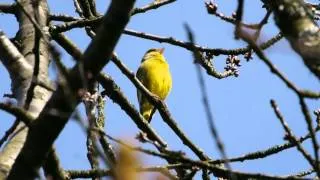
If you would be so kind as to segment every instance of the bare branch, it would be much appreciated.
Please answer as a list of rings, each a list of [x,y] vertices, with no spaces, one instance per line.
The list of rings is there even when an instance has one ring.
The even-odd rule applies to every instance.
[[[8,139],[11,134],[13,134],[19,124],[19,122],[20,121],[16,120],[15,121],[10,128],[6,131],[4,135],[0,140],[0,149],[1,147]]]
[[[138,8],[134,8],[131,14],[132,15],[138,14],[140,13],[144,13],[150,10],[156,9],[162,6],[175,2],[177,0],[154,0],[153,2],[143,7]]]
[[[24,57],[20,52],[10,40],[9,38],[5,36],[4,32],[0,29],[0,59],[7,69],[12,79],[13,78],[12,75],[19,76],[23,79],[28,79],[31,75],[32,67],[28,64]]]
[[[271,105],[277,117],[280,121],[282,125],[286,132],[286,138],[290,141],[296,144],[297,149],[298,149],[309,163],[314,169],[317,172],[318,176],[320,175],[319,166],[312,158],[304,149],[300,143],[294,135],[288,125],[281,113],[275,101],[273,100],[271,100]]]
[[[249,160],[255,160],[260,159],[273,155],[290,148],[295,147],[295,144],[291,142],[289,142],[282,144],[273,146],[264,150],[262,150],[245,154],[241,156],[228,159],[229,162],[241,162]],[[298,143],[302,143],[307,140],[311,138],[311,137],[310,133],[306,135],[298,138],[296,139],[300,142]],[[220,164],[224,162],[224,160],[212,160],[211,163],[216,164]],[[317,127],[314,131],[314,132],[318,132],[320,129],[320,127]]]

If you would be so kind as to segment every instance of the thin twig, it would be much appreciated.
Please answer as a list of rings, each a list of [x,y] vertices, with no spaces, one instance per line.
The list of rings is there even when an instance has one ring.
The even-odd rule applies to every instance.
[[[308,170],[299,172],[295,174],[286,176],[286,178],[290,179],[292,177],[304,177],[311,174],[315,172],[315,170],[314,169],[310,169]]]
[[[232,14],[232,16],[227,16],[222,13],[218,12],[218,5],[212,1],[208,1],[210,2],[205,2],[205,5],[207,9],[208,14],[211,14],[217,17],[226,22],[236,25],[236,17],[235,19],[236,14]],[[266,24],[270,14],[269,11],[268,11],[266,15],[260,23],[249,24],[241,22],[240,21],[241,26],[247,28],[255,30],[257,30],[261,28],[262,24]]]
[[[19,120],[15,120],[15,121],[10,128],[6,131],[4,136],[0,139],[0,149],[2,145],[6,142],[10,135],[14,132],[18,125],[20,121]]]
[[[267,149],[249,153],[246,154],[241,156],[228,159],[229,162],[241,162],[249,160],[253,160],[260,159],[273,155],[290,148],[295,147],[295,144],[291,142],[289,142],[282,144],[273,146]],[[311,138],[311,137],[310,133],[306,135],[298,138],[297,137],[298,142],[302,143],[307,140]],[[211,163],[216,164],[220,164],[224,162],[226,160],[212,160]],[[320,129],[319,127],[318,127],[313,131],[318,132]]]
[[[187,49],[187,50],[191,50],[192,48],[190,43],[175,39],[172,37],[165,37],[152,34],[143,32],[136,31],[131,29],[126,29],[123,33],[127,35],[129,35],[141,38],[159,42],[162,43],[166,43]],[[98,17],[100,18],[94,18],[90,20],[84,19],[82,19],[75,21],[68,22],[63,24],[55,25],[50,26],[50,31],[52,35],[63,32],[68,31],[74,28],[82,28],[88,26],[95,26],[101,22],[102,18]],[[211,53],[212,54],[216,56],[221,55],[238,55],[242,54],[242,55],[250,51],[252,49],[248,46],[243,48],[232,49],[212,48],[210,48],[198,45],[195,45],[196,49],[201,52]],[[265,42],[260,44],[260,48],[262,49],[266,49],[268,48],[277,42],[282,39],[283,35],[280,33]]]
[[[131,15],[135,15],[141,13],[143,13],[150,10],[156,9],[162,6],[175,2],[177,0],[154,0],[153,2],[145,6],[138,8],[134,8],[131,14]]]
[[[300,143],[294,135],[288,125],[281,113],[275,101],[273,100],[270,101],[270,102],[273,109],[278,119],[280,120],[281,124],[286,132],[286,138],[290,141],[291,141],[295,144],[297,148],[309,163],[314,169],[319,177],[320,177],[319,174],[320,175],[318,163],[317,165],[312,158],[311,155],[306,152]]]
[[[299,96],[299,99],[301,110],[305,118],[304,118],[306,122],[308,130],[311,136],[311,140],[313,147],[315,159],[315,163],[318,164],[319,164],[319,145],[317,141],[317,138],[314,131],[313,130],[313,124],[312,119],[305,101],[303,98],[304,97]],[[314,169],[320,174],[320,169],[317,165],[318,169]]]

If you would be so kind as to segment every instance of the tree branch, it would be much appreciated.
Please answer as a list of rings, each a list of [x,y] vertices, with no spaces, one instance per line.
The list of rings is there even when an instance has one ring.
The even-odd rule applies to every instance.
[[[5,4],[1,3],[0,6],[0,13],[2,13],[15,14],[16,12],[16,4]]]
[[[275,1],[271,0],[264,0],[267,6],[271,8],[274,13],[276,23],[283,33],[291,45],[292,48],[302,57],[305,64],[320,80],[320,33],[318,25],[314,21],[313,16],[314,18],[313,12],[307,6],[303,0],[291,0],[293,1],[279,0]],[[290,19],[290,21],[287,20]]]

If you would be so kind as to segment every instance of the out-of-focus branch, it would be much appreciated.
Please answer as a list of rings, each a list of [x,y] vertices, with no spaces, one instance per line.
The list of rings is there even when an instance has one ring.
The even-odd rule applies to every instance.
[[[81,16],[81,15],[85,18],[92,18],[93,16],[93,14],[91,10],[90,4],[88,0],[75,0],[78,2],[79,6],[81,9],[82,14],[78,14]]]
[[[202,74],[200,66],[200,62],[202,58],[201,54],[197,51],[195,47],[193,45],[193,57],[196,68],[198,78],[200,87],[203,104],[207,118],[207,119],[210,129],[211,134],[213,138],[221,156],[224,160],[224,164],[227,169],[231,171],[232,170],[228,160],[227,155],[225,151],[223,143],[219,135],[216,127],[214,123],[214,119],[213,115],[211,111],[210,104],[208,98],[207,90],[206,90],[204,78]],[[185,30],[186,28],[188,38],[191,44],[194,45],[195,43],[194,36],[189,26],[185,24]],[[203,174],[204,179],[209,179],[211,178],[206,178],[204,177],[206,173],[204,171]],[[231,175],[229,179],[232,179]]]
[[[276,0],[278,1],[270,0],[263,0],[267,6],[271,8],[274,13],[276,23],[286,38],[290,43],[292,48],[302,57],[305,64],[320,80],[320,33],[318,25],[314,22],[312,10],[307,6],[303,0],[294,0],[290,1],[284,0]]]
[[[94,17],[95,15],[95,17],[99,16],[98,12],[97,12],[95,0],[88,0],[89,6],[91,11]]]
[[[11,134],[13,134],[20,122],[17,120],[14,121],[14,122],[8,130],[7,129],[4,135],[0,140],[0,149],[1,147],[8,139]]]
[[[239,33],[241,30],[241,24],[243,13],[244,0],[238,0],[238,4],[235,16],[235,25],[236,23],[235,30],[235,38],[238,39],[239,37]]]
[[[58,156],[54,147],[52,147],[48,154],[48,155],[43,166],[44,172],[47,179],[64,179],[65,175],[65,171],[64,170],[61,166]]]
[[[83,19],[81,18],[72,16],[64,14],[52,14],[50,15],[49,16],[49,20],[52,21],[59,21],[68,22],[75,21]]]
[[[11,104],[5,103],[0,103],[0,109],[1,109],[13,115],[17,118],[23,122],[28,126],[34,119],[34,117],[27,111],[19,107],[15,106]]]
[[[68,83],[69,88],[68,92],[60,86],[52,96],[46,105],[44,109],[40,114],[38,119],[32,124],[26,142],[15,163],[9,175],[8,179],[33,179],[37,173],[54,141],[64,127],[79,101],[79,90],[83,89],[85,84],[84,80],[90,85],[95,79],[100,70],[107,64],[113,50],[125,26],[128,22],[130,17],[130,12],[134,4],[134,0],[120,0],[116,1],[112,1],[108,11],[104,18],[97,36],[90,44],[83,56],[81,63],[80,62],[69,72]]]
[[[81,51],[68,37],[61,33],[60,33],[52,36],[55,41],[69,54],[73,57],[75,61],[80,61],[81,57],[83,56]]]
[[[2,13],[15,14],[16,12],[16,4],[6,4],[0,3],[0,13]]]
[[[181,153],[171,152],[173,151],[158,152],[153,150],[147,149],[145,149],[141,147],[134,147],[124,142],[123,141],[110,136],[110,135],[105,134],[103,131],[99,130],[99,131],[102,135],[115,142],[118,143],[118,144],[130,149],[130,150],[135,151],[141,152],[146,154],[149,155],[165,159],[171,158],[172,156],[172,155],[177,157],[175,158],[177,158],[181,157]]]

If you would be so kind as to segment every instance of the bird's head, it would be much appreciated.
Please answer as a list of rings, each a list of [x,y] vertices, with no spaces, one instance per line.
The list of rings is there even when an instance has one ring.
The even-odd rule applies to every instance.
[[[160,49],[153,48],[151,49],[149,49],[144,55],[141,62],[145,61],[146,60],[153,59],[157,59],[165,61],[165,59],[163,55],[164,49],[165,48],[158,48]]]

